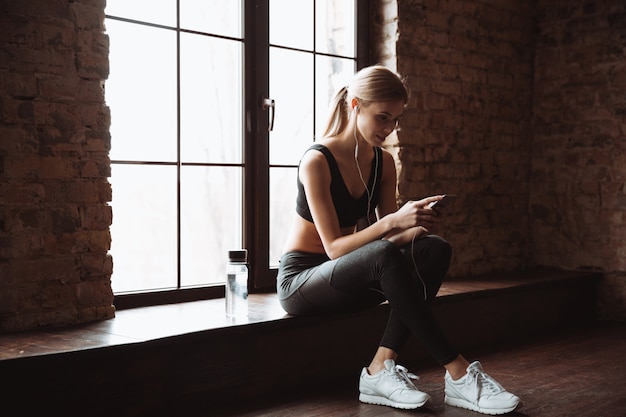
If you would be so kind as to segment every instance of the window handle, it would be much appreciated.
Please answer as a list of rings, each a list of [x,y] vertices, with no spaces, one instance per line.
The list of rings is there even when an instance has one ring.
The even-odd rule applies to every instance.
[[[269,109],[270,113],[270,122],[268,128],[269,133],[273,130],[275,113],[275,100],[267,97],[262,96],[261,101],[261,107],[264,111]]]

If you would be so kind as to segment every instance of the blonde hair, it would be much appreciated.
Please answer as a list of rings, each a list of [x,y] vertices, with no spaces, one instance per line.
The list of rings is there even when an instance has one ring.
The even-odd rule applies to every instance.
[[[348,100],[354,97],[359,101],[359,105],[364,107],[374,102],[387,101],[395,101],[400,100],[406,105],[409,100],[409,91],[404,79],[400,75],[381,65],[376,65],[364,68],[356,74],[348,86],[343,87],[337,92],[330,105],[330,114],[323,135],[324,137],[335,136],[342,132],[348,124],[350,111]]]

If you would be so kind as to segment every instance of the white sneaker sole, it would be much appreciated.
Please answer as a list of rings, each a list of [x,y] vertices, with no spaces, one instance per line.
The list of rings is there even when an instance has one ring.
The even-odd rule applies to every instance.
[[[431,396],[426,396],[425,400],[420,403],[401,403],[393,401],[385,397],[360,393],[359,397],[359,401],[370,404],[388,406],[401,409],[416,409],[421,407],[425,405],[429,400]]]
[[[444,402],[449,405],[458,407],[490,415],[499,415],[508,413],[514,410],[519,404],[519,403],[507,408],[490,409],[486,408],[482,408],[463,399],[453,398],[446,395],[444,398]]]

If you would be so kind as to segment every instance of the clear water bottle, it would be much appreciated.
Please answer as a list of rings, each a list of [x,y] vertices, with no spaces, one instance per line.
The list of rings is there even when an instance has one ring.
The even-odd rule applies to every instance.
[[[227,276],[225,296],[226,314],[228,317],[239,318],[244,318],[248,316],[248,279],[247,256],[247,249],[241,250],[233,250],[228,252],[229,260],[227,267]]]

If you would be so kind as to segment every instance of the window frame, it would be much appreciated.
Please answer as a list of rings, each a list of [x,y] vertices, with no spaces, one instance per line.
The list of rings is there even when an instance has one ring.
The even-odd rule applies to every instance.
[[[269,0],[242,0],[243,52],[243,130],[243,193],[242,244],[249,252],[249,293],[275,291],[277,269],[269,266],[269,192],[269,133],[267,129],[269,122],[269,113],[261,107],[262,97],[269,97],[269,57],[270,53],[269,30]],[[177,269],[177,289],[172,289],[119,294],[114,294],[114,304],[118,310],[146,306],[193,301],[224,297],[225,287],[221,284],[190,288],[181,287],[181,266],[180,215],[181,202],[180,187],[180,171],[183,164],[180,160],[180,122],[177,129],[178,159],[176,163],[178,180],[177,199],[178,216]],[[356,19],[356,67],[360,69],[371,64],[370,53],[370,0],[356,0],[357,10]],[[106,18],[177,31],[177,117],[180,121],[180,33],[197,33],[180,27],[178,12],[176,28],[107,15]],[[144,163],[141,161],[111,161],[112,164],[127,163]],[[163,165],[173,165],[165,161]],[[215,35],[227,39],[232,38]]]

